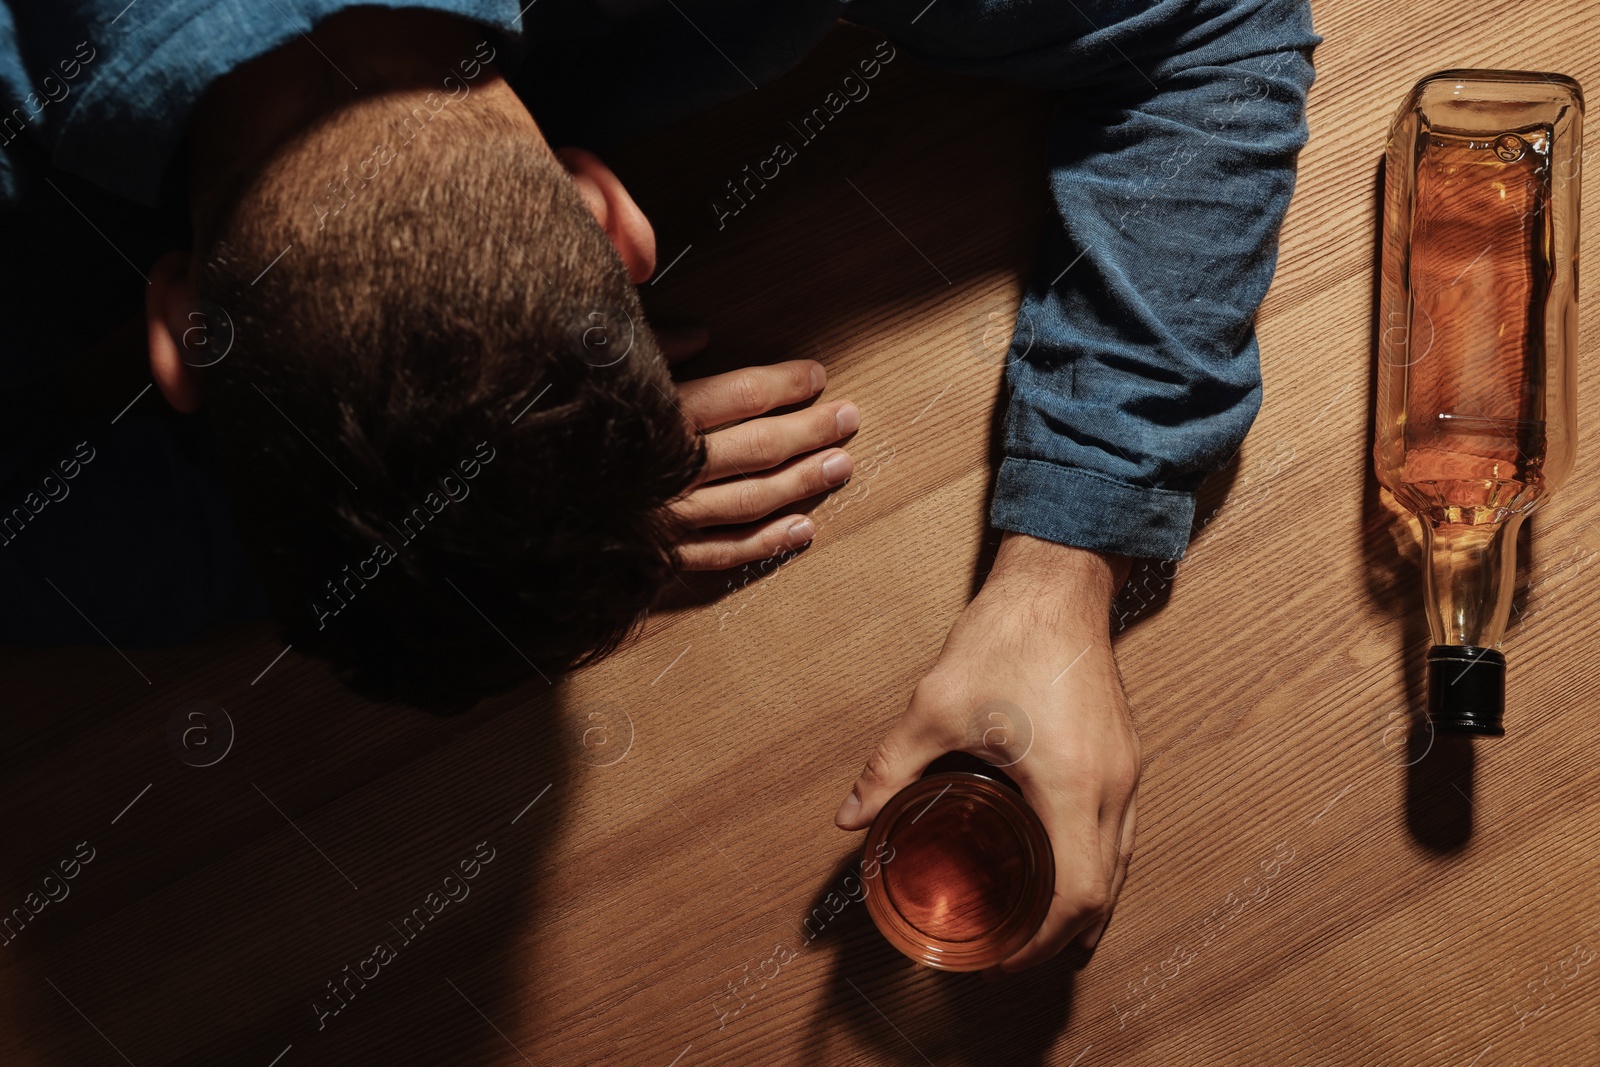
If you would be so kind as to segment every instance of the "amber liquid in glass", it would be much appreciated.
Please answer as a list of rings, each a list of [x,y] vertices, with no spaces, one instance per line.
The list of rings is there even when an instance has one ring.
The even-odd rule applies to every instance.
[[[1024,843],[995,808],[964,797],[935,801],[913,822],[902,823],[891,838],[896,860],[883,866],[884,888],[899,913],[917,930],[940,941],[965,942],[989,935],[1018,907],[1024,891]]]
[[[863,850],[863,877],[881,877],[881,890],[866,894],[867,911],[886,939],[909,958],[942,971],[975,971],[998,964],[1022,948],[1036,934],[1048,911],[1055,884],[1053,850],[1044,826],[1004,771],[959,751],[933,762],[922,778],[893,796],[870,825]]]

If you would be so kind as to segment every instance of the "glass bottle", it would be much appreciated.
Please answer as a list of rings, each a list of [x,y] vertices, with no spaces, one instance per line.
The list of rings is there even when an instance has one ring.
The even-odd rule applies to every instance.
[[[1427,76],[1412,89],[1395,118],[1387,144],[1374,460],[1378,481],[1422,524],[1426,608],[1433,644],[1428,655],[1428,709],[1435,729],[1502,736],[1505,660],[1500,650],[1514,590],[1516,537],[1521,521],[1567,477],[1575,455],[1576,316],[1582,97],[1578,83],[1560,74],[1490,70],[1449,70]]]

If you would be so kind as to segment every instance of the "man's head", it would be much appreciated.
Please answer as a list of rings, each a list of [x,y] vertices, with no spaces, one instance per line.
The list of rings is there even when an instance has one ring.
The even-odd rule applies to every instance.
[[[514,678],[532,662],[550,673],[614,648],[671,579],[675,531],[663,506],[690,487],[704,454],[676,407],[674,389],[633,287],[653,271],[655,238],[614,174],[587,152],[552,153],[525,109],[487,63],[477,37],[456,42],[460,60],[380,67],[335,35],[323,46],[364,92],[326,83],[302,109],[281,109],[272,135],[241,145],[231,126],[267,81],[286,85],[285,70],[257,71],[209,99],[190,152],[196,238],[192,256],[173,255],[156,266],[150,300],[152,370],[163,393],[181,410],[205,403],[218,435],[238,523],[289,642],[330,659],[366,688],[432,703]],[[451,52],[436,38],[421,50],[433,59]],[[207,177],[206,144],[224,157]]]

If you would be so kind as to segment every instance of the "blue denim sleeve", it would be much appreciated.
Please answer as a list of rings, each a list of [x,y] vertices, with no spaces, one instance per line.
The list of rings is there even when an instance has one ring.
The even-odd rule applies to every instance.
[[[1064,91],[1047,149],[1053,214],[1015,326],[1006,370],[1011,394],[991,521],[996,527],[1090,549],[1165,559],[1181,558],[1189,542],[1198,484],[1237,451],[1260,406],[1261,383],[1253,320],[1275,268],[1277,233],[1293,191],[1297,152],[1306,140],[1305,100],[1314,76],[1309,54],[1317,42],[1306,0],[1187,0],[1147,5],[1114,2],[1032,5],[1014,0],[940,0],[895,38],[922,59]]]
[[[1166,559],[1182,558],[1190,538],[1196,487],[1238,450],[1260,406],[1261,382],[1253,319],[1275,271],[1277,233],[1294,187],[1296,153],[1307,138],[1303,104],[1314,73],[1304,51],[1312,44],[1308,13],[1301,2],[1236,5],[1223,32],[1197,38],[1132,79],[1120,75],[1090,102],[1064,107],[1051,134],[1050,181],[1057,219],[1019,314],[1008,372],[1012,395],[991,518],[994,526],[1091,549]]]
[[[24,104],[27,92],[27,77],[18,43],[13,15],[5,0],[0,0],[0,208],[16,200],[19,189],[18,173],[8,146],[21,131],[17,124],[17,113]]]
[[[520,43],[522,5],[513,0],[164,0],[160,4],[125,0],[0,0],[16,11],[20,33],[12,32],[10,15],[0,6],[0,100],[11,90],[31,93],[24,107],[11,108],[0,119],[0,208],[19,199],[27,176],[8,141],[24,133],[45,150],[52,164],[147,207],[156,203],[162,181],[196,105],[214,80],[308,31],[330,15],[357,5],[430,8],[474,20],[512,46]]]

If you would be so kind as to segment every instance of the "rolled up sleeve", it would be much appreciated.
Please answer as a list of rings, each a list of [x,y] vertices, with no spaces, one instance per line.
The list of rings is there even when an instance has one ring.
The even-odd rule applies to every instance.
[[[1297,153],[1306,140],[1305,103],[1314,75],[1309,53],[1318,42],[1305,0],[1162,3],[1142,8],[1114,2],[1047,5],[941,2],[905,32],[913,54],[975,73],[995,75],[1063,92],[1047,146],[1052,213],[1015,326],[1008,359],[1009,408],[991,515],[994,526],[1080,547],[1144,557],[1180,559],[1189,543],[1198,484],[1237,452],[1260,406],[1261,382],[1253,319],[1276,268],[1278,231],[1294,188]]]
[[[1197,484],[1238,450],[1260,406],[1261,382],[1253,319],[1275,270],[1278,231],[1294,188],[1296,154],[1307,138],[1303,106],[1314,73],[1305,52],[1314,42],[1304,4],[1262,4],[1223,32],[1138,71],[1119,71],[1093,99],[1063,106],[1054,126],[1049,154],[1055,219],[1014,331],[1005,450],[990,518],[996,526],[1086,548],[1157,558],[1181,558],[1189,542]]]

